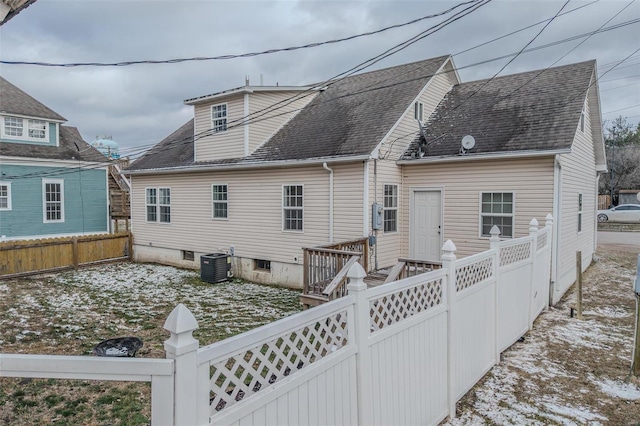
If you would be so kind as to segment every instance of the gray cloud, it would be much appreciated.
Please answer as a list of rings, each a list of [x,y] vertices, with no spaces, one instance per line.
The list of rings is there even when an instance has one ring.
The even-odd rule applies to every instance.
[[[236,54],[338,38],[406,21],[449,8],[457,3],[450,1],[252,1],[57,1],[39,0],[0,28],[0,57],[4,60],[60,62],[92,61],[107,62]],[[241,59],[123,67],[54,68],[2,65],[0,74],[67,118],[89,142],[97,135],[109,134],[124,147],[142,147],[158,142],[190,118],[192,110],[181,103],[185,99],[243,85],[245,74],[257,85],[262,74],[265,84],[300,85],[325,80],[362,62],[411,37],[443,19],[443,17],[361,39],[309,49]],[[554,15],[564,1],[495,1],[433,35],[374,65],[378,68],[460,51]],[[629,2],[602,1],[557,18],[531,46],[539,45],[594,30]],[[622,29],[594,36],[558,64],[595,59],[602,65],[621,60],[640,46],[636,24]],[[640,84],[628,86],[640,81],[640,60],[627,67],[606,75],[603,80],[637,75],[626,79],[600,83],[603,113],[640,104]],[[455,57],[454,62],[460,67],[519,50],[540,30],[539,26],[500,41]],[[548,67],[580,41],[575,41],[518,57],[502,74]],[[463,81],[489,78],[509,60],[502,60],[460,70]],[[609,25],[640,17],[640,4],[633,4]],[[630,117],[635,124],[640,117],[640,106],[611,114],[604,114],[606,120],[621,114]],[[588,3],[571,1],[566,10]]]

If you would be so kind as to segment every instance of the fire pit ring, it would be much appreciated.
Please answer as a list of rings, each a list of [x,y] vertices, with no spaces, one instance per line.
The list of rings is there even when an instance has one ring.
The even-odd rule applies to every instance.
[[[122,337],[105,340],[94,347],[93,351],[95,355],[105,357],[135,357],[136,352],[144,345],[141,339],[134,337]]]

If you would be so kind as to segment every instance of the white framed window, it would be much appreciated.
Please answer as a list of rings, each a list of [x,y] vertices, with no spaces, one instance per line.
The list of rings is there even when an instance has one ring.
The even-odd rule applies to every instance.
[[[224,103],[211,106],[212,125],[212,129],[214,133],[226,131],[227,129],[227,105],[228,104]]]
[[[146,188],[145,200],[146,208],[146,221],[150,222],[171,223],[171,209],[170,188]]]
[[[228,219],[228,184],[212,184],[212,215],[213,219]]]
[[[48,122],[41,120],[31,119],[9,116],[4,116],[3,118],[2,133],[3,137],[25,140],[44,142],[48,141]]]
[[[384,187],[383,208],[384,206],[383,228],[385,233],[397,232],[398,211],[398,185],[392,184],[385,184]]]
[[[583,132],[585,131],[585,113],[584,108],[581,113],[580,120],[580,131]]]
[[[482,192],[480,195],[481,202],[480,213],[481,237],[490,237],[490,230],[495,224],[500,230],[500,236],[512,238],[514,235],[513,229],[514,225],[514,201],[515,196],[514,192]]]
[[[577,231],[579,234],[582,230],[583,207],[583,195],[582,193],[578,193],[578,208],[577,227]]]
[[[0,182],[0,211],[5,210],[5,211],[12,210],[11,189],[11,182]]]
[[[414,118],[422,122],[423,120],[423,111],[424,107],[422,102],[418,101],[414,103]]]
[[[303,207],[303,185],[283,185],[283,231],[290,231],[303,232],[303,218],[304,214]]]
[[[42,179],[43,191],[43,220],[45,223],[56,222],[64,222],[64,181],[61,179]]]

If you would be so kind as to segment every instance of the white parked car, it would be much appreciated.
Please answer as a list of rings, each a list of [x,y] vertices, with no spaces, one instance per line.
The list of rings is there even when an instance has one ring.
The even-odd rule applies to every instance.
[[[616,222],[640,223],[640,204],[623,204],[606,210],[598,210],[597,218],[598,222],[605,222],[609,221]]]

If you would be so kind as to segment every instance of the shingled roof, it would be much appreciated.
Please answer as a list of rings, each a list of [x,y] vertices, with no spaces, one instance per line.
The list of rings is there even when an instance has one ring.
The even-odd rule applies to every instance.
[[[156,169],[205,165],[249,164],[303,160],[345,158],[370,154],[411,104],[422,89],[449,57],[444,56],[355,75],[328,83],[326,89],[320,91],[309,104],[305,107],[271,138],[248,157],[193,163],[193,119],[162,141],[146,154],[131,165],[128,170]]]
[[[0,76],[0,113],[15,114],[38,118],[49,119],[57,121],[67,121],[66,119],[40,102],[5,79]]]
[[[573,142],[587,93],[590,87],[596,64],[594,60],[564,66],[498,77],[492,80],[482,80],[458,84],[442,100],[423,127],[427,144],[423,150],[425,158],[435,157],[468,156],[519,151],[552,151],[570,149]],[[419,159],[419,145],[425,141],[419,135],[404,153],[402,160]],[[466,134],[475,137],[475,146],[465,154],[460,154],[461,140]]]
[[[106,157],[88,143],[83,140],[77,128],[69,126],[60,126],[60,131],[59,146],[4,142],[0,143],[0,156],[35,158],[58,160],[76,160],[94,162],[103,162],[107,161]]]

